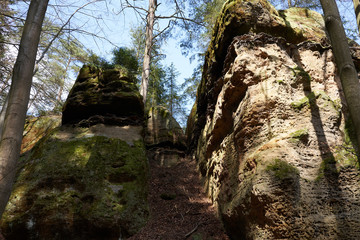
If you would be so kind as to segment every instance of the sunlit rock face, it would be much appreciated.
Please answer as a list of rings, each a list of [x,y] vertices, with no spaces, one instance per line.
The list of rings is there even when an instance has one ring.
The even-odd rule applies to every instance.
[[[103,70],[95,66],[85,65],[81,70],[75,83],[68,97],[63,110],[62,124],[75,124],[79,126],[90,126],[99,123],[110,125],[138,125],[143,122],[144,112],[142,99],[137,88],[134,77],[130,75],[126,69],[111,69]]]
[[[66,118],[71,124],[66,124],[49,132],[29,151],[21,158],[18,176],[11,196],[1,223],[1,231],[7,240],[14,239],[112,239],[125,239],[133,235],[146,224],[149,214],[147,198],[148,162],[146,156],[146,150],[143,138],[143,123],[136,125],[132,114],[122,114],[119,125],[96,123],[88,120],[89,115],[78,115],[73,120]],[[137,116],[143,115],[141,102],[140,95],[135,91],[130,94],[134,100]],[[120,99],[115,97],[113,103],[105,101],[109,107],[115,104],[114,108],[123,106]],[[81,116],[90,126],[79,124],[83,127],[74,126],[76,118],[77,124],[81,123]],[[75,106],[71,102],[69,97],[65,110],[70,106]],[[97,74],[107,74],[100,69],[96,69]],[[86,105],[85,109],[89,109],[89,114],[92,105]],[[123,123],[132,123],[125,127]],[[120,116],[118,111],[113,114]],[[119,73],[115,70],[109,73]],[[124,93],[129,90],[125,87]],[[97,98],[92,104],[97,103]],[[105,85],[103,89],[110,87]],[[126,104],[130,104],[125,98]]]
[[[188,140],[196,158],[209,196],[217,207],[224,224],[230,236],[234,239],[360,239],[360,182],[359,165],[353,145],[351,125],[348,124],[348,116],[339,78],[335,66],[332,51],[325,37],[323,21],[321,15],[311,11],[297,8],[278,12],[264,0],[244,1],[229,1],[224,7],[215,29],[206,57],[202,81],[198,90],[198,97],[196,103],[196,113],[192,114],[189,125],[193,130]]]
[[[149,158],[155,160],[159,165],[166,166],[170,166],[177,163],[181,157],[184,157],[186,148],[185,137],[184,133],[178,122],[176,120],[166,108],[162,106],[151,107],[148,113],[145,136],[145,142],[148,149]]]
[[[182,149],[184,149],[186,145],[185,142],[185,137],[182,129],[177,121],[173,117],[169,111],[164,107],[161,106],[151,107],[148,114],[147,125],[147,129],[145,138],[145,142],[148,146],[163,145],[167,145],[172,147],[176,147]]]

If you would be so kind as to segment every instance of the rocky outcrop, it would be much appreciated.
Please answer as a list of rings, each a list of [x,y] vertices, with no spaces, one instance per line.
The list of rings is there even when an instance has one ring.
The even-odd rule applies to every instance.
[[[360,239],[360,181],[359,162],[352,144],[352,131],[349,122],[340,82],[335,66],[331,48],[327,42],[321,15],[311,11],[297,8],[277,12],[267,1],[259,0],[245,1],[237,0],[227,2],[216,25],[213,38],[206,55],[203,77],[199,87],[195,110],[188,124],[193,130],[188,140],[197,160],[209,196],[216,206],[226,228],[232,239]]]
[[[161,106],[151,107],[148,114],[147,125],[147,129],[145,139],[145,143],[149,146],[164,145],[171,146],[176,148],[183,149],[186,147],[185,136],[182,129],[179,124],[165,107]]]
[[[64,106],[62,121],[63,124],[74,124],[86,127],[99,123],[110,125],[124,126],[125,125],[140,125],[144,120],[144,109],[142,101],[135,82],[135,78],[128,73],[126,69],[121,68],[117,69],[111,69],[103,70],[95,66],[85,65],[81,70]]]
[[[145,142],[149,150],[148,153],[149,158],[155,160],[159,165],[164,166],[170,166],[176,164],[180,158],[184,157],[186,147],[185,136],[183,131],[179,124],[165,107],[161,106],[151,107],[148,114],[147,125],[145,136]]]
[[[147,199],[148,164],[146,156],[146,149],[143,140],[143,125],[134,125],[139,120],[133,121],[133,116],[143,116],[141,104],[134,106],[137,115],[119,113],[124,110],[115,111],[115,107],[111,108],[112,104],[119,107],[129,104],[129,98],[124,98],[125,104],[113,94],[114,98],[102,97],[100,92],[96,92],[97,98],[90,104],[94,104],[101,99],[108,99],[101,103],[105,109],[108,103],[107,111],[102,113],[106,122],[111,124],[95,123],[89,113],[99,113],[99,111],[90,111],[92,105],[80,104],[92,90],[83,91],[83,97],[78,90],[79,83],[77,81],[64,109],[70,114],[70,106],[77,106],[87,114],[79,113],[72,118],[65,116],[62,127],[54,129],[44,137],[26,154],[21,158],[18,177],[1,223],[1,230],[6,239],[124,239],[135,234],[147,221],[149,213]],[[123,81],[116,81],[113,74],[119,74],[118,70],[105,71],[86,67],[81,70],[78,81],[83,82],[82,74],[90,68],[105,78],[101,80],[108,83]],[[131,92],[125,87],[127,93],[134,103],[142,103],[138,92]],[[78,100],[80,105],[73,104],[69,99]],[[112,81],[107,80],[106,76],[112,76]],[[114,114],[107,119],[109,111]],[[75,127],[74,123],[79,124],[83,127]],[[84,123],[89,123],[88,127],[84,127]],[[123,126],[124,122],[132,125]],[[112,125],[119,122],[120,126]],[[102,89],[109,89],[108,85]],[[105,90],[104,95],[109,93]]]

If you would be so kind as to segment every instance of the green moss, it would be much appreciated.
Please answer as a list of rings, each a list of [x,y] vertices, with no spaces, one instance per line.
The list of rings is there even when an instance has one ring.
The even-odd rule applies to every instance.
[[[319,172],[317,177],[316,180],[317,181],[321,180],[325,175],[329,175],[336,174],[340,171],[339,170],[336,165],[336,161],[333,156],[329,156],[329,157],[323,159],[322,161],[318,172]]]
[[[310,106],[310,103],[314,101],[316,98],[316,96],[314,92],[312,92],[305,97],[297,101],[291,103],[291,107],[295,109],[296,110],[300,110],[306,106]]]
[[[309,135],[308,130],[309,129],[301,129],[291,133],[290,135],[293,140],[298,141],[306,142],[308,138]]]
[[[146,223],[148,215],[147,196],[147,187],[148,168],[143,141],[135,141],[131,147],[125,141],[98,136],[83,138],[72,138],[65,140],[57,138],[56,132],[51,136],[40,142],[29,155],[21,159],[24,165],[16,183],[4,216],[2,225],[13,226],[17,223],[26,223],[31,216],[36,216],[38,223],[45,219],[52,219],[56,222],[62,219],[69,219],[82,222],[87,221],[113,229],[126,228],[127,233],[134,234]]]
[[[297,101],[295,101],[291,103],[291,107],[299,111],[303,109],[304,107],[308,107],[315,106],[322,107],[334,110],[340,114],[340,112],[341,106],[340,106],[338,101],[332,101],[330,97],[324,92],[322,91],[315,91],[317,92],[312,92],[308,94],[303,98]],[[320,99],[322,101],[317,102],[316,99]]]
[[[356,137],[354,128],[351,120],[350,119],[345,122],[344,134],[345,133],[344,143],[342,145],[338,146],[337,147],[335,154],[334,154],[336,162],[338,163],[339,167],[346,167],[351,166],[356,168],[360,170],[360,166],[359,161],[356,150],[353,145],[356,144]]]
[[[281,180],[290,178],[294,178],[294,176],[298,176],[299,174],[299,170],[295,167],[284,161],[279,159],[276,159],[266,167],[266,170],[272,172],[276,178],[280,179]]]
[[[203,237],[201,233],[196,233],[191,235],[192,239],[193,240],[203,240]]]
[[[311,77],[305,70],[298,66],[294,67],[296,68],[292,68],[293,72],[295,77],[300,77],[305,80],[303,81],[309,82],[311,81]]]
[[[323,178],[325,174],[337,174],[344,168],[351,167],[360,170],[360,165],[356,150],[353,145],[356,140],[354,130],[352,124],[349,119],[345,124],[345,128],[344,130],[345,134],[344,143],[336,147],[335,151],[332,156],[325,158],[322,162],[319,169],[319,174],[316,180],[319,180]]]

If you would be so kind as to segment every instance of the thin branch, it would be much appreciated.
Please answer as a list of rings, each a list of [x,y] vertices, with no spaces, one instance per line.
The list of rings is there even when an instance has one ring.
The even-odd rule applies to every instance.
[[[49,49],[53,43],[58,37],[65,27],[70,21],[76,13],[85,7],[95,2],[97,2],[100,0],[94,0],[92,1],[87,3],[82,6],[74,11],[73,13],[68,19],[61,27],[57,33],[53,38],[45,49],[42,53],[42,54],[38,60],[36,61],[36,65],[43,59],[46,53]],[[36,68],[34,72],[34,76],[38,70],[38,68]]]
[[[156,16],[157,19],[177,19],[182,20],[188,22],[192,22],[199,25],[204,26],[206,25],[204,24],[203,24],[192,19],[184,17],[180,17],[173,14],[174,15],[168,16]]]
[[[185,233],[185,238],[187,238],[188,237],[196,231],[201,223],[198,223],[195,227],[195,228],[191,230],[191,231],[186,234]]]

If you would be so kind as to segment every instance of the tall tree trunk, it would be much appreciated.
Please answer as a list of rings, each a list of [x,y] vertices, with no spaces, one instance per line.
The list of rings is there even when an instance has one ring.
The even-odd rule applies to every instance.
[[[341,81],[342,86],[354,128],[356,133],[358,151],[360,148],[360,86],[357,74],[350,52],[347,39],[337,6],[335,0],[320,0],[323,9],[325,21],[326,28],[328,32],[331,42],[336,64],[337,66]]]
[[[147,91],[150,72],[151,50],[152,49],[153,41],[153,29],[155,21],[155,13],[157,6],[157,1],[155,0],[149,0],[149,8],[147,17],[146,34],[144,57],[142,75],[142,79],[140,89],[140,93],[143,97],[143,101],[145,105],[146,102]]]
[[[0,113],[0,140],[2,139],[2,135],[4,127],[5,116],[6,114],[8,104],[9,94],[8,94],[5,99],[5,101],[2,107],[2,109]]]
[[[291,0],[288,0],[288,8],[291,8],[292,6]]]
[[[360,35],[360,7],[359,0],[353,0],[354,7],[356,19],[357,24],[359,33]]]
[[[14,65],[12,81],[9,94],[9,100],[4,123],[2,136],[0,144],[0,219],[4,211],[11,192],[16,173],[17,162],[19,157],[25,120],[29,99],[36,56],[43,21],[49,0],[31,0],[20,44],[19,51],[15,65]]]

